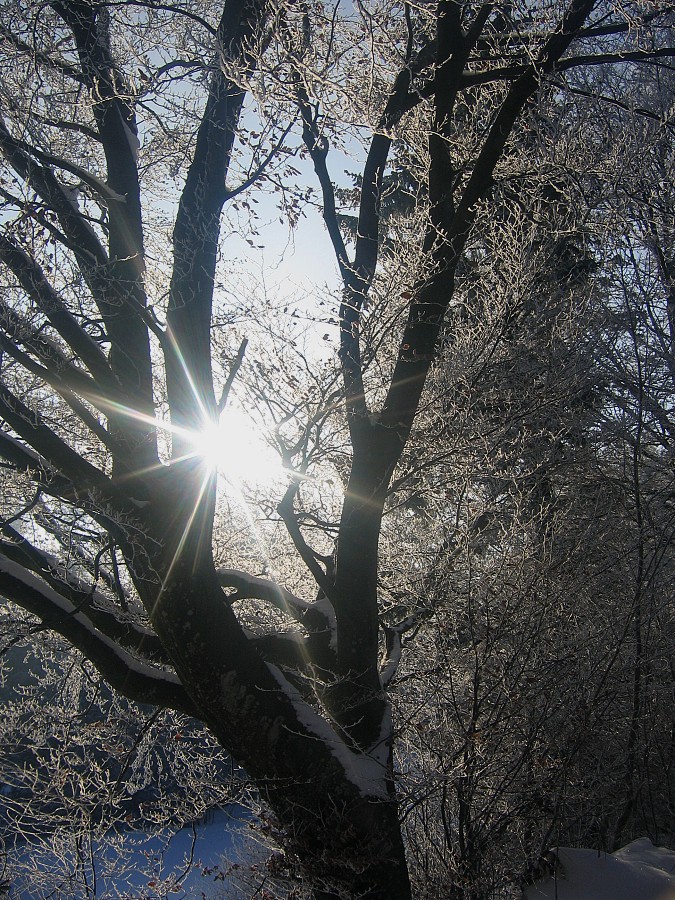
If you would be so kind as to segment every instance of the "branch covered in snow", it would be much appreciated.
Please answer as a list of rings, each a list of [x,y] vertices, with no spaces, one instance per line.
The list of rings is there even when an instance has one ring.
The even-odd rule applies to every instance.
[[[382,625],[385,635],[385,653],[380,664],[380,679],[383,689],[389,685],[396,673],[402,656],[402,635],[418,626],[422,619],[427,618],[431,612],[430,608],[425,607],[418,610],[394,626]]]
[[[218,572],[219,581],[222,587],[234,589],[236,593],[229,598],[233,601],[239,599],[258,599],[268,602],[300,623],[306,625],[306,617],[308,612],[323,618],[325,629],[331,629],[331,618],[332,606],[329,610],[330,604],[324,599],[313,602],[303,600],[270,580],[251,575],[239,570],[220,568]]]
[[[385,627],[386,652],[380,666],[380,681],[383,689],[386,689],[395,675],[399,665],[402,651],[401,630],[397,628]]]
[[[390,738],[391,724],[390,708],[387,706],[382,727],[382,740],[378,741],[371,753],[353,752],[340,737],[329,721],[321,716],[305,701],[297,690],[275,665],[268,664],[269,669],[279,685],[291,702],[298,720],[308,732],[322,742],[341,765],[348,780],[358,788],[362,796],[388,800],[387,779],[387,761],[383,757],[383,747]]]
[[[301,634],[285,633],[253,638],[265,659],[271,663],[283,658],[286,663],[299,671],[305,670],[309,662],[328,670],[334,669],[336,648],[336,619],[332,605],[326,596],[309,603],[271,581],[234,569],[221,568],[217,570],[221,587],[234,589],[235,593],[228,596],[231,602],[242,599],[257,599],[267,602],[291,617],[305,628],[309,636],[306,640]]]
[[[122,613],[106,595],[97,590],[93,586],[64,568],[55,557],[35,547],[12,527],[4,524],[2,530],[10,540],[0,540],[0,552],[9,559],[35,574],[66,600],[70,602],[77,611],[86,615],[90,622],[107,637],[133,652],[141,654],[156,663],[167,664],[168,658],[154,631],[136,623]]]
[[[290,592],[270,580],[251,575],[239,570],[224,568],[219,568],[217,572],[220,584],[225,588],[233,588],[236,593],[229,599],[259,599],[270,603],[281,611],[289,615],[300,623],[303,617],[312,604],[297,597]]]
[[[0,552],[0,594],[41,619],[45,626],[66,638],[92,662],[110,685],[124,695],[138,702],[173,708],[191,715],[198,714],[174,672],[158,669],[134,656],[93,625],[86,615],[44,581]]]

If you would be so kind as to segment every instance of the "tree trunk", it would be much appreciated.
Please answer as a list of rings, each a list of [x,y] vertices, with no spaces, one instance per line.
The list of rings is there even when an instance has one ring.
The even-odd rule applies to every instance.
[[[410,888],[390,769],[390,732],[387,727],[386,744],[379,754],[367,754],[357,741],[334,729],[332,723],[302,698],[280,670],[264,661],[242,630],[220,586],[211,555],[211,542],[202,540],[212,503],[211,492],[200,487],[204,475],[194,463],[180,477],[164,482],[161,472],[147,518],[147,540],[126,552],[131,566],[145,557],[145,571],[136,573],[155,629],[199,715],[225,749],[245,768],[278,820],[289,867],[313,884],[323,897],[409,898]],[[378,681],[376,707],[369,710],[368,725],[371,733],[380,733],[383,721],[388,726],[389,709]]]

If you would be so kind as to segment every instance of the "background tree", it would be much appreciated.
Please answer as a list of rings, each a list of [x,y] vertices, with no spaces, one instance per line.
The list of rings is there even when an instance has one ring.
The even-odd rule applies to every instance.
[[[634,586],[618,629],[630,686],[618,835],[635,819],[640,784],[638,730],[646,705],[646,639],[661,628],[661,583],[650,576],[648,614],[646,568],[665,557],[665,531],[645,531],[646,337],[627,305],[615,343],[597,308],[603,285],[586,234],[589,214],[607,198],[606,183],[576,184],[556,158],[556,138],[594,150],[595,132],[575,125],[569,97],[579,93],[575,72],[615,66],[627,73],[671,59],[669,7],[579,1],[528,8],[446,2],[427,8],[385,4],[353,8],[227,0],[216,18],[210,7],[60,0],[31,12],[11,3],[2,8],[3,76],[0,148],[3,160],[1,453],[8,466],[0,586],[24,638],[36,621],[70,643],[126,697],[193,717],[243,766],[278,819],[288,863],[306,875],[319,896],[409,897],[410,883],[399,821],[390,688],[405,635],[417,635],[424,655],[441,609],[452,614],[456,646],[435,635],[443,680],[466,679],[468,692],[448,707],[460,729],[461,772],[448,781],[444,755],[437,756],[445,847],[443,876],[460,893],[483,891],[484,856],[514,818],[512,808],[497,816],[508,783],[518,786],[523,846],[546,840],[561,823],[564,794],[539,772],[553,768],[563,784],[586,760],[608,677],[617,668],[612,637],[598,666],[574,640],[578,621],[594,604],[570,610],[570,584],[552,591],[553,571],[572,560],[584,534],[613,511],[612,478],[630,486],[631,498],[612,543],[624,553]],[[342,284],[339,312],[339,377],[287,368],[303,358],[275,327],[276,355],[260,339],[258,361],[252,363],[234,309],[221,309],[223,218],[228,212],[252,216],[253,189],[275,193],[292,224],[308,195],[295,155],[310,159]],[[214,530],[218,477],[203,448],[241,370],[251,396],[267,406],[290,481],[276,508],[303,573],[293,572],[295,590],[239,566]],[[630,369],[632,387],[619,447],[632,447],[631,464],[593,431],[622,408],[590,361],[599,336]],[[364,146],[358,210],[339,209],[328,149],[339,140],[352,152]],[[582,675],[589,684],[588,715],[554,754],[547,742],[569,711],[557,694]],[[400,526],[409,512],[429,525],[426,565],[401,574],[400,553],[412,536]],[[330,462],[345,491],[325,502],[311,477]],[[601,484],[568,478],[580,460],[607,468]],[[542,699],[541,673],[554,659],[559,673]],[[560,628],[572,643],[560,675]],[[583,553],[577,558],[586,576],[599,559]],[[483,745],[502,768],[486,775]],[[402,185],[404,198],[385,204],[391,184]],[[166,263],[167,220],[173,219],[171,261]],[[404,771],[422,751],[405,746]],[[509,671],[518,673],[519,687],[504,689]],[[400,710],[419,701],[402,689]],[[547,833],[534,828],[543,806]],[[537,685],[523,701],[522,679]],[[542,622],[553,607],[557,628]]]

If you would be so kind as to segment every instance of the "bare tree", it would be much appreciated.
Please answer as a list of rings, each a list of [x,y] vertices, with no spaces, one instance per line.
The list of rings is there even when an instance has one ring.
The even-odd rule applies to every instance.
[[[3,72],[0,150],[3,158],[1,259],[4,273],[0,451],[13,478],[0,558],[0,589],[7,598],[79,649],[113,687],[134,700],[183,712],[203,722],[253,779],[282,826],[287,857],[311,878],[318,896],[408,897],[411,891],[399,821],[393,757],[394,726],[387,691],[400,657],[401,637],[421,619],[419,609],[381,619],[378,563],[385,505],[403,471],[417,413],[443,409],[428,376],[443,345],[446,361],[466,319],[455,310],[479,223],[527,206],[528,179],[513,176],[536,158],[524,151],[523,131],[548,127],[533,114],[540,99],[565,90],[565,72],[633,62],[651,66],[674,55],[667,26],[670,7],[645,13],[640,4],[605,4],[587,0],[525,8],[442,1],[436,6],[358,5],[342,17],[338,6],[226,0],[218,19],[207,5],[57,0],[26,16],[19,3],[2,9]],[[295,440],[279,438],[287,463],[297,471],[277,509],[306,573],[306,600],[270,579],[213,561],[217,475],[199,450],[200,437],[216,420],[243,360],[244,346],[217,372],[211,352],[223,213],[259,187],[279,188],[287,214],[295,217],[305,189],[292,162],[300,139],[316,173],[323,216],[344,286],[338,315],[341,391],[291,407],[308,412]],[[333,519],[299,507],[312,449],[339,402],[347,420],[346,489]],[[338,197],[329,169],[329,145],[348,135],[354,147],[364,128],[369,128],[353,240],[342,232]],[[412,202],[405,269],[394,276],[386,249],[407,226],[381,218],[390,153],[398,147]],[[247,627],[242,610],[251,600],[279,611],[280,627],[260,633]],[[535,480],[521,502],[545,504],[546,479]],[[173,217],[171,264],[164,263],[163,223]],[[75,522],[97,538],[70,542]],[[398,289],[385,303],[379,288],[387,281]],[[170,423],[159,416],[164,392]]]

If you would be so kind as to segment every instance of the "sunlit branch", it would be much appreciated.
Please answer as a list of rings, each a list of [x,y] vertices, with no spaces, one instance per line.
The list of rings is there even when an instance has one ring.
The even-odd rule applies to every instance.
[[[85,507],[92,507],[89,511],[93,518],[100,522],[109,532],[122,540],[126,536],[111,514],[105,514],[94,507],[88,490],[83,487],[82,480],[72,481],[56,468],[42,455],[4,431],[0,429],[0,457],[20,472],[26,474],[47,494],[70,503],[79,503]],[[106,492],[97,485],[96,492],[100,500],[112,509],[119,499],[112,491]]]
[[[4,385],[0,383],[0,414],[15,432],[19,435],[57,472],[61,472],[70,480],[77,490],[85,493],[89,490],[101,489],[106,494],[110,492],[110,482],[106,475],[100,470],[86,461],[54,433],[51,429],[44,425],[39,414],[25,405]]]
[[[269,603],[302,624],[306,613],[311,609],[317,609],[316,603],[305,601],[270,580],[254,576],[239,570],[224,568],[218,568],[217,573],[221,587],[234,589],[235,593],[227,598],[231,603],[239,599],[259,599]]]
[[[235,359],[230,363],[230,370],[217,405],[217,412],[222,413],[227,404],[232,386],[239,370],[243,362],[245,352],[249,341],[245,337],[241,343]]]
[[[672,131],[675,127],[675,124],[663,115],[658,114],[643,107],[636,107],[624,102],[618,98],[610,96],[590,90],[586,90],[578,86],[563,82],[564,87],[570,94],[590,99],[629,113],[658,123]]]
[[[115,387],[114,379],[107,359],[100,347],[80,326],[46,278],[36,261],[9,237],[5,233],[0,233],[0,258],[12,272],[27,295],[38,307],[50,323],[97,379],[107,387]]]
[[[567,71],[577,68],[585,68],[603,65],[616,64],[631,62],[657,63],[659,59],[668,59],[675,58],[675,47],[650,50],[619,51],[615,53],[581,55],[558,60],[554,67],[554,71],[559,72]],[[461,81],[462,87],[470,87],[500,81],[512,81],[521,77],[528,71],[529,66],[514,66],[498,67],[476,72],[468,71],[463,73]]]
[[[115,544],[108,534],[109,543],[99,549],[93,561],[78,540],[73,540],[71,532],[63,527],[60,517],[54,517],[48,507],[42,505],[35,510],[35,522],[43,529],[54,538],[66,557],[70,560],[77,561],[89,571],[93,571],[93,579],[98,585],[99,579],[115,594],[115,600],[126,613],[129,606],[127,594],[122,585],[115,556]],[[109,554],[113,572],[109,571],[100,564],[101,558],[105,553]],[[46,493],[41,487],[39,493]],[[11,524],[12,520],[8,520],[6,524]]]
[[[293,507],[293,501],[298,491],[298,485],[297,482],[290,484],[278,506],[277,510],[283,521],[297,551],[314,578],[318,586],[327,597],[331,597],[331,584],[319,562],[317,556],[307,543],[302,535]]]
[[[260,163],[248,177],[236,187],[226,190],[226,200],[230,200],[242,193],[258,181],[261,176],[270,165],[283,146],[286,139],[293,127],[294,123],[292,120],[286,127]]]
[[[107,204],[112,202],[125,203],[126,197],[116,192],[104,181],[93,175],[86,169],[67,159],[42,151],[22,140],[16,139],[16,145],[30,156],[49,166],[53,166],[74,175],[92,191],[96,196]]]
[[[516,121],[539,87],[542,75],[553,73],[559,60],[594,7],[594,0],[572,0],[558,29],[547,39],[537,58],[511,86],[494,119],[475,162],[473,169],[450,221],[445,223],[440,244],[433,240],[430,245],[438,247],[437,268],[419,289],[417,297],[411,305],[398,359],[382,414],[382,420],[397,428],[402,441],[407,438],[436,345],[445,313],[452,294],[451,286],[459,256],[465,245],[478,209],[478,204],[490,188],[492,175]],[[430,179],[431,203],[443,202],[443,195],[447,190],[440,181],[435,186]],[[438,147],[438,153],[445,153],[444,147]]]
[[[79,84],[85,84],[85,79],[83,73],[78,69],[61,59],[56,59],[51,55],[40,50],[24,41],[11,31],[4,26],[0,24],[0,35],[12,46],[17,50],[28,55],[32,62],[37,62],[46,67],[65,75],[74,81]]]
[[[58,349],[46,339],[39,336],[37,351],[44,360],[46,356],[55,367],[45,368],[17,347],[15,343],[0,332],[0,348],[10,355],[28,371],[40,378],[61,396],[86,427],[112,452],[124,452],[116,440],[73,392],[73,388],[83,394],[94,395],[95,383],[63,357]],[[0,313],[6,317],[9,310],[4,309]]]
[[[327,138],[321,135],[317,127],[318,111],[311,104],[306,89],[302,84],[299,75],[295,72],[296,95],[303,128],[303,140],[312,161],[322,193],[322,213],[343,280],[348,279],[351,271],[351,265],[337,220],[337,215],[334,186],[329,174],[326,161],[328,150]]]
[[[97,236],[79,212],[74,207],[67,193],[52,171],[36,163],[19,145],[16,139],[12,137],[4,122],[0,119],[0,151],[17,174],[28,182],[37,195],[55,212],[95,299],[105,300],[103,289],[106,283],[101,277],[102,271],[108,266],[108,257]]]

